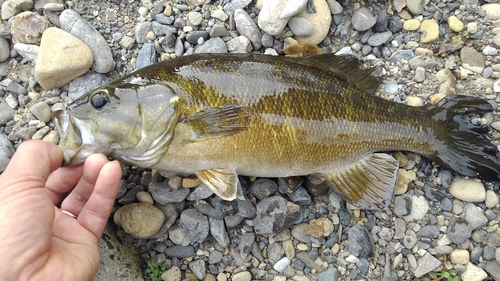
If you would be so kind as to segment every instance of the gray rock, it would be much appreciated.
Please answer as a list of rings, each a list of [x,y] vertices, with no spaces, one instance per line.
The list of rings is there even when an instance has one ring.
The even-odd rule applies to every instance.
[[[285,253],[281,243],[274,243],[269,246],[268,247],[268,258],[269,258],[271,262],[275,263],[281,259],[284,255]]]
[[[410,213],[411,205],[411,198],[410,198],[407,196],[396,196],[394,201],[395,201],[394,213],[399,217],[402,217],[407,215]]]
[[[210,37],[209,36],[208,32],[204,31],[190,31],[192,32],[188,32],[186,36],[186,41],[194,45],[199,43],[198,42],[199,38],[204,38],[202,39],[206,40]]]
[[[221,252],[216,250],[215,250],[211,252],[210,253],[208,259],[208,263],[211,264],[216,264],[220,262],[222,260],[223,256]]]
[[[460,57],[462,61],[462,65],[464,68],[469,70],[473,72],[481,74],[485,66],[485,60],[482,54],[474,49],[474,48],[466,46],[467,47],[463,47],[460,51]]]
[[[246,195],[244,198],[244,200],[239,199],[235,200],[238,202],[238,211],[237,215],[242,217],[245,218],[249,218],[253,219],[255,217],[256,213],[256,208]]]
[[[137,57],[136,68],[137,69],[139,69],[157,62],[156,57],[156,52],[154,44],[146,43],[142,46],[142,47]]]
[[[188,235],[193,242],[203,242],[208,235],[209,231],[209,223],[207,217],[197,210],[195,209],[186,209],[181,213],[179,225]]]
[[[156,17],[156,21],[161,24],[166,25],[171,25],[173,22],[173,20],[169,17],[164,14],[160,13],[155,16]]]
[[[151,239],[162,238],[164,238],[164,236],[167,232],[177,220],[181,212],[184,208],[184,202],[180,202],[182,203],[174,203],[166,205],[162,205],[157,203],[154,205],[163,212],[165,216],[165,220],[163,225],[159,231],[153,236],[152,235]]]
[[[482,211],[475,204],[471,203],[466,203],[464,207],[465,214],[464,218],[466,222],[468,222],[472,230],[474,230],[484,226],[488,223],[488,220]]]
[[[251,194],[257,198],[257,199],[261,200],[268,197],[276,192],[278,185],[277,183],[271,180],[267,179],[258,179],[252,183],[250,189]]]
[[[224,11],[228,14],[234,14],[237,9],[243,9],[247,7],[252,1],[250,0],[234,0],[232,1],[231,1],[224,6]]]
[[[500,280],[500,265],[499,260],[495,261],[490,261],[486,262],[485,270],[489,275],[491,277],[495,280]]]
[[[385,44],[390,40],[392,36],[392,32],[388,31],[385,32],[375,33],[371,36],[368,39],[367,43],[371,46],[379,46]]]
[[[174,48],[174,52],[176,56],[177,57],[181,57],[183,55],[184,51],[184,45],[182,39],[179,37],[177,37],[175,43]]]
[[[0,62],[6,61],[10,56],[10,47],[9,42],[8,40],[3,38],[4,37],[0,37]]]
[[[49,105],[43,102],[38,102],[30,108],[30,112],[37,118],[41,121],[47,123],[51,121],[52,115]]]
[[[451,211],[453,206],[451,200],[448,198],[443,198],[440,203],[440,208],[445,211]]]
[[[149,41],[148,37],[147,39],[147,35],[151,30],[152,32],[152,23],[150,22],[140,22],[136,24],[135,29],[135,40],[139,43],[148,43]]]
[[[229,216],[234,215],[238,213],[238,202],[237,200],[229,201],[224,200],[219,197],[215,197],[212,201],[212,204],[215,208],[218,214],[219,214],[223,216]]]
[[[471,237],[472,229],[469,223],[463,219],[459,218],[454,218],[451,223],[449,227],[448,226],[447,234],[449,238],[453,243],[458,244],[464,243],[465,241]]]
[[[162,24],[158,22],[152,22],[151,27],[152,30],[156,36],[162,36],[168,34],[176,34],[177,32],[176,28],[172,26]]]
[[[203,183],[199,185],[195,188],[191,190],[194,190],[188,195],[186,199],[190,201],[200,200],[205,199],[209,197],[215,193],[205,184]]]
[[[306,189],[301,186],[297,187],[292,193],[288,194],[288,199],[294,203],[299,205],[304,206],[311,204],[312,200],[311,196],[309,194]]]
[[[494,260],[495,258],[495,251],[492,247],[488,246],[485,246],[483,249],[483,251],[482,256],[484,260]]]
[[[306,19],[301,17],[293,17],[289,20],[288,25],[290,29],[294,34],[294,35],[307,37],[305,36],[311,36],[314,32],[314,28],[310,22]]]
[[[301,223],[294,226],[291,231],[291,235],[296,239],[304,243],[311,243],[311,236],[305,234],[304,231],[304,229],[309,225],[306,223]]]
[[[364,226],[356,225],[348,229],[348,238],[349,252],[357,257],[372,257],[374,254],[374,243],[372,237],[368,231]]]
[[[212,28],[210,32],[210,37],[219,37],[228,36],[229,34],[228,30],[222,25],[220,24],[215,24]]]
[[[420,15],[423,9],[424,3],[426,1],[422,0],[406,0],[406,5],[410,11],[413,15]]]
[[[202,260],[197,260],[189,263],[189,267],[193,273],[198,279],[199,280],[204,280],[206,273],[205,262]]]
[[[4,2],[3,3],[1,8],[2,18],[4,20],[6,20],[17,14],[22,11],[26,11],[31,9],[33,7],[34,1],[32,0],[8,0]]]
[[[338,272],[337,268],[333,267],[334,266],[329,266],[327,269],[321,272],[316,273],[315,276],[317,281],[337,281],[338,277],[337,279]]]
[[[0,172],[3,172],[7,167],[7,166],[15,151],[15,150],[11,142],[6,135],[2,134],[0,134]]]
[[[251,52],[252,48],[251,42],[250,41],[247,37],[243,36],[239,36],[230,40],[226,43],[227,47],[229,53],[247,53]]]
[[[164,52],[170,53],[175,52],[175,47],[176,41],[177,39],[175,35],[171,33],[167,33],[164,37],[161,37],[157,42],[162,45],[160,46],[163,48]]]
[[[376,19],[368,8],[364,7],[362,7],[354,12],[351,19],[352,24],[354,29],[359,31],[363,31],[367,30],[371,28],[375,25],[376,21]]]
[[[287,201],[281,197],[277,196],[271,196],[260,201],[257,205],[257,212],[256,217],[254,220],[254,228],[257,234],[267,234],[276,233],[290,226],[299,214],[299,206]]]
[[[18,43],[14,45],[14,49],[24,58],[35,64],[36,64],[36,61],[40,47],[36,45]],[[7,60],[9,56],[8,56],[3,60],[2,59],[4,56],[2,42],[2,41],[6,39],[2,39],[4,38],[0,39],[0,62]],[[8,45],[7,43],[7,47],[8,49]]]
[[[475,264],[476,263],[478,262],[483,252],[483,248],[481,246],[477,246],[471,250],[470,255],[470,261]]]
[[[242,259],[246,259],[246,257],[250,254],[252,245],[255,241],[255,234],[250,232],[248,233],[243,233],[240,239],[240,242],[238,246],[238,249]]]
[[[155,201],[163,205],[165,205],[176,202],[181,202],[187,197],[189,193],[189,189],[184,188],[174,189],[168,185],[166,181],[158,183],[153,183],[149,186],[149,190],[153,197]]]
[[[208,219],[210,227],[210,233],[219,244],[220,245],[225,248],[229,245],[230,241],[224,223],[224,219],[220,218],[209,217]]]
[[[8,85],[6,89],[7,92],[15,93],[17,96],[21,95],[25,95],[29,92],[28,91],[25,87],[18,83],[17,82],[11,81]]]
[[[73,100],[75,100],[86,93],[108,82],[109,78],[101,73],[91,72],[76,78],[69,83],[68,92],[68,96]]]
[[[223,216],[218,213],[214,207],[202,201],[200,202],[201,201],[194,203],[194,207],[201,212],[206,215],[210,217],[221,219],[224,218]]]
[[[437,259],[428,253],[425,254],[425,255],[418,260],[418,267],[414,270],[415,277],[419,278],[440,266],[441,262]]]
[[[258,25],[262,30],[271,35],[276,36],[282,33],[286,25],[290,18],[297,14],[305,8],[307,4],[307,1],[301,0],[269,0],[263,2],[262,8],[259,14],[258,21]]]
[[[266,48],[272,48],[274,43],[274,38],[273,36],[266,33],[265,32],[261,39],[262,41],[262,45]]]
[[[434,239],[438,237],[440,232],[438,227],[434,225],[426,225],[419,230],[418,235],[420,237]]]
[[[223,22],[227,21],[229,17],[222,9],[217,9],[212,11],[211,10],[210,15],[211,17],[219,20]]]
[[[236,10],[234,15],[234,19],[238,32],[242,35],[248,38],[251,42],[254,50],[258,50],[262,47],[261,34],[259,29],[252,18],[248,14],[247,12],[241,9]]]
[[[227,47],[225,43],[221,38],[217,37],[205,41],[203,45],[198,45],[194,52],[197,53],[226,53],[228,52]]]
[[[66,9],[61,13],[60,18],[61,28],[66,31],[67,31],[84,42],[90,49],[94,59],[92,69],[100,73],[107,73],[111,71],[115,65],[110,47],[102,35],[89,23],[85,20],[75,11],[70,9]]]
[[[181,246],[177,245],[167,248],[165,251],[165,255],[169,257],[184,258],[195,256],[195,249],[191,246]]]

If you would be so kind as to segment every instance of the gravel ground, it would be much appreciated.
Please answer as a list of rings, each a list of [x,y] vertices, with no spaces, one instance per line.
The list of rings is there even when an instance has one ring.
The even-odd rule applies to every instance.
[[[51,111],[61,107],[90,89],[146,65],[178,56],[201,52],[253,52],[284,56],[284,47],[299,42],[314,42],[325,53],[351,54],[376,67],[382,79],[377,95],[387,99],[416,106],[434,104],[445,95],[464,94],[485,98],[497,109],[500,98],[500,5],[495,1],[422,1],[405,0],[381,1],[300,1],[270,0],[264,4],[253,1],[154,0],[70,1],[65,2],[10,0],[3,2],[0,32],[0,171],[4,169],[16,147],[27,139],[42,139],[57,144],[58,136],[50,119]],[[98,280],[150,280],[145,271],[152,262],[165,262],[168,270],[160,277],[165,280],[441,280],[439,274],[448,272],[461,280],[500,280],[499,184],[464,179],[413,153],[394,153],[401,166],[395,200],[385,211],[363,211],[351,207],[314,177],[309,177],[293,192],[283,180],[240,178],[246,187],[244,200],[225,202],[214,196],[195,178],[185,178],[124,166],[124,177],[115,210],[121,210],[114,217],[120,228],[111,220],[104,239],[108,244]],[[126,257],[125,248],[138,251],[143,260],[137,271],[128,263],[127,274],[110,269]],[[490,124],[495,130],[500,130],[497,110],[493,113],[477,117],[474,122]],[[126,219],[123,213],[139,210],[146,218],[135,221]],[[116,233],[119,242],[110,242]],[[494,131],[495,142],[500,136]]]

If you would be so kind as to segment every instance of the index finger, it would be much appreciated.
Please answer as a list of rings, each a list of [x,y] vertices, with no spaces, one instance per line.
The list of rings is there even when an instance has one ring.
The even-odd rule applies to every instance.
[[[56,145],[37,140],[30,140],[21,144],[12,158],[7,168],[3,173],[10,175],[5,179],[5,183],[4,187],[8,187],[15,183],[16,185],[17,191],[21,191],[39,187],[43,188],[50,174],[55,170],[61,166],[63,159],[63,152],[61,148]]]

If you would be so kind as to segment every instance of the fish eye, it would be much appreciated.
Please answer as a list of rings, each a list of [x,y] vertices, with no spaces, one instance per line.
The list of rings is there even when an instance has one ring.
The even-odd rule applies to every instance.
[[[102,91],[95,93],[91,98],[91,104],[95,109],[99,110],[103,108],[108,102],[106,93],[105,93]]]

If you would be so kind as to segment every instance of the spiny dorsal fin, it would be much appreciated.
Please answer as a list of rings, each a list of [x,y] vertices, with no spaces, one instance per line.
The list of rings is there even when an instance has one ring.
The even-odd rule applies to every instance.
[[[182,121],[182,123],[189,126],[192,131],[191,141],[194,141],[205,138],[212,137],[217,137],[230,135],[236,133],[241,130],[248,128],[249,124],[250,115],[247,109],[247,107],[239,105],[226,105],[207,109],[206,109],[196,113],[193,115]]]
[[[331,72],[334,76],[350,84],[367,93],[373,93],[379,88],[379,82],[375,76],[373,76],[373,69],[365,69],[360,61],[356,57],[344,55],[339,56],[331,54],[323,54],[310,57],[302,58],[296,58],[296,60],[305,65],[319,67]]]
[[[241,188],[238,188],[239,184],[238,177],[235,170],[225,169],[213,169],[209,170],[199,171],[195,173],[197,177],[207,185],[214,193],[220,197],[225,200],[231,201],[238,197],[239,198],[243,197]]]
[[[391,203],[397,179],[398,163],[392,156],[382,153],[374,153],[369,155],[347,168],[329,173],[318,174],[318,176],[324,180],[340,195],[347,201],[358,208],[371,210],[378,209],[384,209]]]

